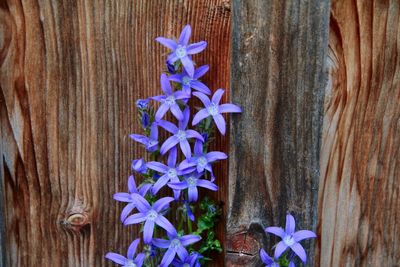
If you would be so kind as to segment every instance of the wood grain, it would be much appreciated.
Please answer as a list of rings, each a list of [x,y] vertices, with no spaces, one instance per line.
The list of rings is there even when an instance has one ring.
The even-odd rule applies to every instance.
[[[278,239],[273,239],[265,235],[263,228],[268,226],[284,224],[286,212],[290,212],[297,218],[298,228],[316,230],[317,216],[317,195],[319,176],[319,159],[324,93],[327,81],[325,61],[328,46],[329,12],[329,0],[311,0],[303,1],[257,0],[233,0],[232,82],[231,99],[243,107],[243,114],[233,117],[231,127],[231,157],[229,169],[229,207],[227,227],[227,262],[229,266],[257,266],[261,263],[258,256],[259,247],[263,246],[269,251]],[[309,257],[313,257],[313,243],[306,243]]]
[[[321,153],[321,173],[319,197],[319,216],[318,233],[321,237],[318,243],[315,261],[315,266],[400,266],[400,195],[400,55],[400,1],[351,1],[333,1],[332,5],[329,42],[329,83],[326,90],[322,148]]]
[[[104,254],[110,250],[125,252],[129,243],[135,236],[134,228],[124,229],[118,220],[122,206],[111,200],[114,192],[126,190],[126,180],[129,174],[131,160],[143,156],[143,150],[127,138],[128,134],[139,131],[134,104],[135,99],[156,95],[159,91],[159,76],[163,68],[167,50],[153,40],[158,36],[177,36],[184,25],[190,23],[193,28],[193,40],[207,40],[209,44],[207,51],[194,59],[199,65],[209,63],[211,68],[204,81],[213,89],[229,88],[230,24],[230,2],[225,0],[181,0],[165,1],[161,0],[82,1],[69,1],[1,0],[0,5],[0,121],[1,127],[0,156],[0,173],[4,193],[2,200],[5,217],[5,244],[3,266],[113,266],[104,260]],[[218,165],[217,175],[220,188],[226,188],[227,169],[226,165]],[[216,147],[225,152],[227,138],[219,138]],[[216,196],[222,200],[226,198],[226,190],[221,190]],[[224,228],[222,223],[219,232],[222,238]],[[223,265],[223,259],[215,264]]]

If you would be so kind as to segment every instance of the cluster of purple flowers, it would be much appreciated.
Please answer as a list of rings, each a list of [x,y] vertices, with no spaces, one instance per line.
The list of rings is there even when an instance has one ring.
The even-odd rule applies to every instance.
[[[287,214],[286,218],[286,222],[285,229],[278,227],[268,227],[264,230],[268,233],[274,234],[282,239],[279,243],[275,246],[274,257],[269,256],[264,249],[260,249],[260,256],[262,260],[266,267],[295,267],[293,260],[296,255],[305,263],[307,259],[306,253],[303,247],[299,242],[303,240],[316,237],[316,235],[313,231],[305,230],[295,231],[295,219],[291,214]]]
[[[115,193],[114,200],[127,203],[122,212],[120,218],[124,225],[141,225],[145,247],[145,252],[134,257],[140,238],[133,241],[128,250],[127,257],[114,253],[108,253],[105,257],[120,265],[127,267],[138,266],[200,266],[199,261],[203,256],[191,246],[202,238],[193,231],[183,228],[176,222],[168,219],[168,212],[175,206],[170,203],[182,203],[189,219],[194,221],[194,216],[189,206],[199,200],[199,188],[214,191],[218,190],[212,168],[214,162],[228,158],[225,153],[217,151],[208,152],[207,150],[213,127],[212,120],[222,135],[226,133],[226,123],[222,113],[238,113],[242,110],[234,104],[220,104],[224,90],[218,89],[210,98],[211,90],[199,80],[209,69],[207,65],[196,68],[191,56],[204,50],[208,44],[203,41],[190,44],[191,28],[188,24],[181,33],[178,41],[161,37],[156,38],[157,41],[171,50],[167,60],[168,73],[161,74],[161,87],[163,94],[135,102],[139,112],[139,120],[144,131],[143,135],[131,134],[130,138],[143,145],[151,155],[152,161],[146,162],[143,158],[132,161],[132,169],[146,179],[137,187],[133,175],[128,178],[128,192]],[[189,102],[193,95],[205,105],[195,114],[191,113]],[[167,192],[171,192],[173,197],[158,197],[162,188],[167,188]],[[159,139],[159,130],[165,130],[169,135],[165,141]],[[166,116],[170,111],[177,123],[166,120]],[[151,100],[160,103],[157,110],[153,110]],[[158,253],[160,261],[156,262],[153,257]],[[179,157],[184,159],[178,163]],[[161,162],[165,157],[167,162]],[[192,130],[189,126],[196,126]]]

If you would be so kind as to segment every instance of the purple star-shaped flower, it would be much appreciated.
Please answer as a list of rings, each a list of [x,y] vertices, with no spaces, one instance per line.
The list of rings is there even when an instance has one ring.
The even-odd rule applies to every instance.
[[[153,99],[161,103],[161,104],[157,111],[155,115],[155,120],[158,121],[165,115],[168,110],[171,110],[172,114],[179,120],[183,120],[183,114],[178,104],[177,105],[177,100],[187,99],[191,96],[182,91],[177,91],[173,92],[169,80],[164,72],[161,76],[161,85],[163,92],[166,94],[153,97],[151,98]]]
[[[145,162],[143,158],[139,159],[137,159],[132,161],[132,169],[139,173],[143,174],[147,172],[146,162]]]
[[[155,224],[166,230],[170,234],[176,233],[174,226],[160,213],[170,205],[168,204],[174,200],[172,197],[165,197],[158,200],[152,205],[149,204],[148,201],[138,194],[131,194],[136,203],[136,207],[139,211],[139,213],[129,216],[124,222],[125,225],[136,224],[144,222],[143,239],[146,244],[150,244],[153,236],[154,228]]]
[[[203,257],[198,253],[194,252],[192,252],[192,253],[182,260],[176,259],[172,262],[172,265],[175,267],[199,267],[201,266],[198,260]]]
[[[212,93],[211,92],[209,88],[203,83],[198,80],[201,77],[208,71],[209,67],[208,65],[205,65],[198,68],[194,71],[194,74],[192,78],[185,70],[180,74],[174,74],[169,76],[169,80],[182,84],[182,89],[185,93],[190,95],[191,93],[191,88],[208,95]]]
[[[242,112],[240,107],[233,104],[226,104],[218,105],[224,92],[224,89],[218,89],[212,97],[211,101],[205,94],[198,92],[193,93],[193,95],[197,96],[202,102],[204,104],[205,108],[199,111],[193,118],[192,125],[196,125],[202,120],[208,117],[208,116],[212,116],[215,123],[218,129],[222,135],[225,135],[226,129],[226,123],[224,118],[220,113],[238,113]]]
[[[191,148],[189,144],[188,139],[195,138],[204,142],[203,137],[196,130],[186,129],[189,120],[190,112],[188,106],[183,113],[183,120],[178,121],[178,128],[174,124],[164,120],[159,121],[159,125],[169,132],[174,134],[166,140],[161,147],[160,152],[164,154],[179,143],[181,149],[186,158],[191,158]]]
[[[189,159],[186,159],[180,163],[178,170],[182,171],[187,169],[191,169],[194,167],[196,167],[198,173],[202,173],[205,169],[211,173],[212,177],[214,177],[212,168],[211,163],[212,163],[218,160],[222,160],[227,158],[227,155],[225,153],[217,151],[213,151],[208,153],[204,153],[203,150],[203,143],[200,141],[196,140],[196,142],[194,148],[194,156]]]
[[[189,40],[191,35],[191,29],[190,25],[186,25],[182,31],[179,38],[178,42],[167,38],[161,37],[157,37],[156,40],[163,45],[172,50],[172,52],[168,57],[168,63],[172,64],[179,60],[180,60],[184,68],[192,78],[194,74],[194,67],[193,63],[191,59],[191,55],[199,53],[205,49],[208,44],[204,41],[199,42],[188,45]]]
[[[280,237],[283,239],[276,245],[274,256],[276,259],[280,257],[283,252],[289,247],[305,264],[307,258],[306,253],[304,249],[299,242],[305,239],[317,237],[315,233],[311,231],[307,230],[302,230],[295,232],[295,220],[293,216],[287,213],[286,219],[286,223],[285,230],[280,227],[268,227],[264,230]]]
[[[151,152],[151,153],[156,151],[158,148],[158,128],[157,123],[154,122],[151,127],[150,131],[150,135],[149,137],[141,135],[135,134],[133,134],[129,135],[130,138],[144,145],[147,151]]]
[[[151,187],[153,185],[149,184],[143,184],[138,191],[137,189],[133,175],[130,175],[128,179],[128,187],[129,193],[123,192],[119,192],[114,194],[113,198],[118,201],[128,203],[122,211],[120,217],[121,221],[124,222],[124,221],[128,215],[136,206],[134,199],[131,194],[138,194],[142,196],[146,195],[146,194]]]
[[[105,258],[109,259],[115,263],[120,265],[124,267],[141,267],[145,258],[145,254],[144,253],[140,253],[134,258],[140,240],[139,238],[135,240],[134,240],[130,245],[127,252],[127,257],[124,256],[116,253],[110,252],[105,255]]]
[[[188,189],[188,201],[191,202],[196,202],[198,199],[198,188],[196,187],[201,187],[206,188],[213,191],[217,191],[218,190],[218,186],[211,182],[205,179],[201,179],[199,178],[203,175],[200,173],[193,173],[191,174],[184,177],[186,178],[182,181],[177,183],[168,183],[168,186],[176,190],[181,190]]]
[[[188,253],[185,247],[201,240],[201,237],[197,235],[186,235],[179,237],[176,232],[172,234],[168,233],[169,240],[154,238],[152,244],[159,248],[166,249],[168,250],[165,253],[161,262],[160,266],[165,266],[165,267],[169,266],[174,259],[177,254],[180,260],[184,260],[188,257]]]
[[[280,264],[273,259],[273,258],[268,255],[264,249],[260,249],[260,255],[261,259],[265,265],[265,267],[280,267]],[[289,267],[295,267],[294,263],[292,262],[290,262],[288,266]]]
[[[166,185],[169,181],[174,182],[180,182],[178,175],[183,175],[191,172],[194,169],[180,170],[176,169],[177,153],[177,148],[175,147],[170,150],[168,158],[167,165],[159,162],[153,161],[147,163],[147,167],[158,172],[163,174],[155,183],[152,188],[152,192],[154,195],[157,194],[160,189]],[[180,195],[180,190],[174,190],[174,195],[175,199],[178,199]]]

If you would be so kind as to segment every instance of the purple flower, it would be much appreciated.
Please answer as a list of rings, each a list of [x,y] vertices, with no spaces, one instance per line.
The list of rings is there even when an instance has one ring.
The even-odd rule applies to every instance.
[[[151,152],[151,153],[156,151],[158,148],[158,128],[157,123],[153,123],[150,130],[150,135],[149,137],[141,135],[135,134],[133,134],[129,135],[130,138],[144,145],[147,150],[147,151]]]
[[[181,110],[179,106],[176,101],[177,100],[190,98],[191,96],[182,91],[177,91],[173,92],[169,80],[164,72],[161,76],[161,86],[163,91],[165,95],[156,96],[151,98],[153,99],[161,103],[161,104],[157,111],[155,115],[155,120],[158,121],[165,115],[168,110],[171,110],[172,114],[179,120],[183,120],[183,115]]]
[[[167,38],[161,37],[156,38],[156,42],[157,41],[168,48],[172,50],[172,52],[168,57],[168,62],[171,64],[175,63],[178,60],[180,60],[184,68],[192,78],[194,74],[194,66],[192,61],[190,57],[191,55],[199,53],[205,49],[208,44],[204,41],[188,45],[191,33],[191,29],[190,25],[186,25],[182,31],[179,38],[178,43],[175,41]]]
[[[274,262],[276,261],[268,255],[264,249],[261,249],[260,251],[260,255],[261,259],[265,265],[265,267],[280,267],[279,263],[278,262]]]
[[[188,257],[188,253],[185,247],[201,240],[201,237],[197,235],[185,235],[178,238],[177,232],[173,234],[168,234],[169,240],[154,238],[153,243],[157,248],[167,249],[161,262],[160,266],[168,267],[174,259],[177,254],[179,259],[183,261]]]
[[[140,240],[139,238],[135,240],[134,240],[129,247],[127,253],[127,257],[123,256],[119,254],[110,252],[105,255],[105,258],[109,259],[115,263],[120,265],[124,267],[135,267],[133,266],[141,267],[145,258],[145,254],[144,253],[140,253],[134,258]]]
[[[190,220],[193,221],[195,220],[195,217],[190,207],[189,202],[188,202],[185,200],[184,202],[185,210]]]
[[[209,88],[203,83],[198,80],[201,77],[208,71],[209,67],[208,65],[205,65],[198,68],[194,71],[194,74],[192,78],[185,70],[180,74],[175,74],[168,77],[172,81],[182,84],[182,88],[185,93],[190,95],[191,93],[191,88],[208,95],[212,93],[211,92]]]
[[[208,117],[208,116],[212,116],[215,123],[218,129],[222,135],[225,135],[226,129],[226,123],[224,118],[220,113],[241,113],[241,108],[233,104],[226,104],[218,105],[224,92],[224,89],[218,89],[212,97],[211,102],[208,97],[202,93],[198,92],[193,93],[193,95],[197,96],[202,102],[204,104],[205,108],[199,111],[193,118],[192,125],[196,125],[202,120]]]
[[[165,197],[158,200],[151,206],[148,201],[138,194],[132,194],[136,204],[136,207],[139,211],[139,213],[130,216],[126,219],[124,223],[125,225],[136,224],[144,222],[143,239],[146,244],[150,244],[153,236],[154,228],[155,224],[166,230],[168,233],[175,234],[176,232],[174,226],[160,213],[168,207],[170,202],[174,200],[172,197]]]
[[[166,64],[168,70],[171,74],[175,74],[176,72],[175,66],[174,64],[170,64],[167,59]]]
[[[173,182],[180,182],[178,175],[183,175],[191,172],[194,169],[190,170],[190,169],[182,171],[176,169],[177,151],[176,147],[172,148],[169,153],[167,165],[159,162],[153,161],[147,163],[147,167],[158,172],[163,174],[155,183],[152,188],[152,192],[154,195],[158,193],[158,191],[170,181]],[[174,190],[174,195],[175,199],[178,199],[180,194],[180,190]]]
[[[195,130],[186,129],[189,120],[190,112],[188,106],[183,113],[183,120],[178,121],[178,128],[172,123],[163,120],[159,121],[159,125],[169,132],[174,134],[166,140],[162,145],[160,150],[161,154],[165,154],[169,150],[174,147],[179,143],[181,149],[186,158],[191,158],[191,148],[189,144],[188,139],[195,138],[199,140],[204,141],[203,137]]]
[[[133,160],[132,165],[132,169],[139,173],[143,174],[147,172],[147,169],[146,164],[143,158],[139,159]]]
[[[185,169],[196,167],[198,173],[202,173],[205,169],[211,173],[212,177],[214,177],[212,169],[211,163],[216,161],[218,160],[222,160],[227,158],[227,156],[224,152],[215,151],[207,153],[203,153],[203,143],[200,141],[196,141],[194,149],[194,156],[181,162],[178,169],[182,171],[183,170],[187,170]]]
[[[136,102],[136,106],[137,108],[142,110],[147,109],[149,101],[149,99],[138,99]]]
[[[181,260],[175,259],[172,263],[173,266],[176,267],[199,267],[201,266],[198,260],[203,257],[200,254],[196,252],[192,252],[189,256],[188,254],[185,259]]]
[[[128,203],[122,211],[120,217],[121,221],[124,222],[124,221],[128,215],[136,206],[134,199],[131,194],[138,194],[142,196],[146,195],[146,194],[151,187],[151,184],[145,184],[140,187],[139,192],[137,189],[133,175],[130,175],[128,179],[128,187],[129,193],[121,192],[115,193],[113,197],[115,200]]]
[[[188,198],[189,202],[196,202],[198,199],[198,191],[197,187],[201,187],[206,188],[213,191],[217,191],[218,190],[218,186],[213,183],[209,181],[204,179],[199,178],[203,175],[201,174],[197,173],[192,173],[192,174],[185,176],[185,180],[181,182],[175,183],[168,183],[168,186],[176,190],[181,190],[188,189]]]
[[[150,126],[150,117],[148,113],[147,112],[143,112],[143,114],[141,116],[141,123],[143,128],[145,129]]]
[[[285,230],[280,227],[268,227],[264,230],[280,237],[283,239],[276,245],[274,256],[276,259],[280,257],[282,253],[286,251],[287,248],[289,248],[305,263],[307,258],[306,253],[304,249],[299,242],[305,239],[317,237],[315,233],[311,231],[307,230],[302,230],[295,232],[295,220],[293,216],[287,213],[286,218],[286,223]]]

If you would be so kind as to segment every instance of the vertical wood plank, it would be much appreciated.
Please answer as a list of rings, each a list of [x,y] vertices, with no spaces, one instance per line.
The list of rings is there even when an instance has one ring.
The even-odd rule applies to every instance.
[[[299,228],[316,230],[317,208],[317,195],[319,176],[319,158],[324,92],[327,81],[325,61],[328,41],[329,0],[290,1],[270,0],[233,0],[232,86],[231,97],[233,102],[240,104],[243,108],[243,114],[233,117],[231,127],[231,147],[229,173],[229,207],[227,227],[227,265],[232,266],[255,266],[260,263],[258,253],[261,245],[270,249],[277,239],[266,238],[263,228],[267,226],[284,224],[286,211],[291,212],[297,219]],[[309,258],[313,258],[313,243],[307,245]]]
[[[319,219],[318,232],[321,237],[318,243],[315,266],[399,266],[400,262],[400,195],[400,50],[400,2],[395,0],[379,1],[332,1],[329,43],[329,83],[326,90],[322,148],[321,153],[321,175],[319,197]]]
[[[194,59],[199,64],[210,64],[210,70],[204,81],[214,90],[220,87],[229,89],[230,23],[230,2],[226,0],[175,0],[171,1],[157,0],[86,1],[8,0],[0,2],[0,120],[1,129],[0,150],[0,174],[4,189],[6,233],[6,266],[113,266],[104,260],[104,254],[110,250],[125,252],[130,241],[135,238],[135,229],[122,227],[118,219],[122,206],[111,199],[114,192],[126,190],[126,180],[129,174],[131,160],[143,156],[143,150],[127,138],[128,134],[139,131],[134,104],[135,99],[159,94],[159,76],[164,67],[165,49],[153,40],[158,36],[177,36],[184,25],[190,23],[193,28],[193,40],[207,40],[209,44],[207,51]],[[220,188],[225,188],[227,168],[226,164],[218,166],[217,175]],[[216,148],[225,151],[227,138],[218,138]],[[221,190],[215,197],[221,200],[225,199],[226,191]],[[218,232],[223,237],[224,221]],[[223,265],[223,259],[217,265]]]

